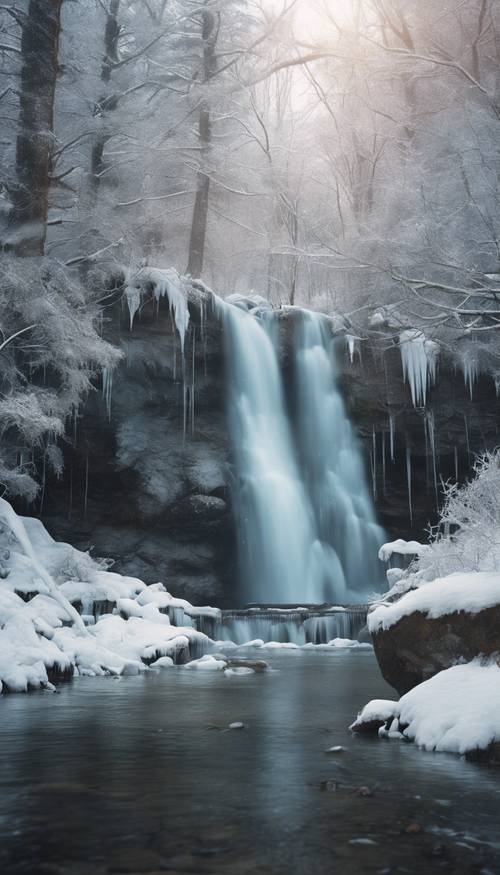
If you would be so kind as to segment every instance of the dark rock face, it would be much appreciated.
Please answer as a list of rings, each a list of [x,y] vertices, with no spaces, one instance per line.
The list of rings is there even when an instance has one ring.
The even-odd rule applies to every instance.
[[[398,623],[386,630],[380,630],[371,637],[383,678],[402,695],[425,680],[461,661],[467,662],[481,655],[500,654],[500,605],[472,614],[462,611],[431,619],[419,611],[400,619]]]
[[[395,347],[389,347],[382,355],[366,347],[361,360],[356,356],[352,365],[345,352],[341,364],[341,379],[350,416],[365,444],[368,464],[367,469],[374,485],[378,515],[389,535],[425,541],[429,524],[436,524],[438,505],[442,497],[441,481],[455,480],[457,470],[459,482],[463,482],[469,476],[475,455],[495,448],[499,441],[500,406],[493,379],[482,375],[474,387],[472,400],[461,373],[457,371],[450,356],[443,354],[440,359],[436,385],[429,390],[426,409],[414,409],[409,388],[403,379],[400,351]],[[409,458],[411,473],[412,510],[410,515],[407,462]],[[394,424],[394,460],[390,451],[390,416]]]
[[[235,534],[230,491],[233,472],[226,422],[223,326],[208,293],[193,288],[183,367],[179,339],[166,302],[143,301],[130,332],[128,308],[119,300],[110,310],[104,333],[124,351],[124,359],[114,376],[109,416],[101,385],[91,394],[64,449],[66,466],[61,480],[48,480],[45,489],[42,516],[51,533],[95,554],[115,559],[115,570],[153,583],[160,580],[173,592],[195,602],[233,607],[237,571]],[[358,431],[366,461],[367,479],[372,481],[379,518],[390,537],[425,538],[424,528],[436,519],[436,483],[455,475],[456,461],[461,479],[468,475],[473,454],[497,445],[499,412],[493,381],[484,377],[476,387],[473,402],[451,364],[443,359],[436,387],[430,391],[427,411],[415,410],[403,378],[399,351],[388,340],[386,352],[378,354],[364,346],[362,359],[356,354],[352,363],[343,337],[338,338],[339,377],[351,418]],[[280,312],[283,365],[287,387],[291,391],[291,339],[301,316],[297,309]],[[407,446],[411,457],[412,514],[410,519],[407,483]],[[394,461],[391,457],[389,416],[394,420]],[[431,433],[435,444],[435,469],[431,449]]]
[[[224,603],[226,592],[230,594],[234,573],[234,536],[228,484],[230,480],[229,450],[225,419],[223,342],[221,326],[202,292],[190,307],[190,329],[187,335],[183,369],[179,338],[165,302],[146,301],[130,332],[128,310],[118,303],[112,312],[106,333],[124,350],[124,360],[113,376],[109,416],[104,396],[99,387],[90,397],[77,425],[74,446],[67,448],[63,480],[47,483],[43,519],[54,536],[66,539],[80,549],[92,548],[94,555],[115,559],[114,571],[142,578],[147,583],[162,581],[177,594],[197,603]]]

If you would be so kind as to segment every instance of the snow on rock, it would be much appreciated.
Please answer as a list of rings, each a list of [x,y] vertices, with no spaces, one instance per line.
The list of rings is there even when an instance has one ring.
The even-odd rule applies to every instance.
[[[477,613],[500,603],[500,572],[457,572],[446,577],[440,578],[428,583],[423,583],[418,589],[408,592],[393,604],[381,604],[368,614],[367,623],[369,631],[373,634],[380,630],[385,630],[396,624],[401,618],[415,612],[421,612],[431,619],[458,612]]]
[[[174,269],[162,269],[146,266],[133,273],[126,271],[127,282],[125,294],[128,305],[130,317],[130,326],[132,330],[134,318],[141,305],[141,297],[150,286],[153,290],[153,294],[158,302],[162,297],[167,299],[180,339],[182,352],[184,351],[185,339],[189,323],[188,296],[189,281],[180,276]]]
[[[169,668],[174,666],[175,664],[172,658],[167,656],[163,656],[156,660],[151,666],[153,668]]]
[[[392,719],[396,715],[398,706],[396,702],[389,700],[384,700],[379,699],[375,700],[371,700],[363,709],[358,716],[356,720],[350,727],[351,730],[358,730],[365,724],[371,723],[375,721],[382,723]]]
[[[399,337],[400,348],[404,379],[409,383],[413,405],[417,407],[425,406],[428,387],[435,383],[439,346],[434,342],[426,339],[423,333],[418,330],[410,329],[402,332]]]
[[[340,638],[336,638],[324,644],[315,644],[310,642],[299,647],[303,650],[324,651],[341,650],[345,649],[354,650],[372,650],[373,648],[371,644],[357,641],[358,640]]]
[[[424,545],[414,541],[406,541],[400,538],[397,540],[383,544],[380,549],[378,555],[380,560],[384,562],[389,562],[394,554],[400,555],[419,556],[423,555],[430,550],[429,545]]]
[[[184,666],[184,668],[205,671],[222,671],[226,669],[227,663],[223,660],[209,654],[206,654],[200,658],[191,661]]]
[[[497,661],[483,664],[479,659],[466,664],[454,666],[443,671],[412,689],[397,702],[377,700],[368,703],[350,728],[356,732],[379,724],[379,736],[384,737],[409,739],[428,751],[444,751],[457,754],[469,754],[479,751],[487,751],[492,745],[500,743],[500,667]]]
[[[161,584],[146,586],[142,581],[108,571],[105,562],[98,562],[67,544],[55,542],[38,520],[18,517],[6,501],[0,498],[0,554],[2,558],[2,579],[0,583],[0,691],[22,692],[43,687],[50,689],[52,679],[109,674],[135,674],[146,670],[150,663],[165,665],[202,655],[213,644],[208,637],[194,628],[190,622],[174,625],[167,612],[170,607],[180,612],[181,619],[193,616],[219,616],[216,608],[193,608],[187,601],[172,597]],[[93,623],[86,626],[78,610]],[[97,610],[99,606],[107,612],[99,618]]]

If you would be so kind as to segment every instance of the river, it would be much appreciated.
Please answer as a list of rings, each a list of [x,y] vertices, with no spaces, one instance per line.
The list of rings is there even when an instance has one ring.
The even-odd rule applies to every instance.
[[[58,694],[41,693],[0,697],[0,872],[52,875],[103,875],[107,873],[215,873],[219,875],[247,873],[353,873],[424,873],[432,871],[489,875],[500,872],[500,772],[449,755],[425,753],[410,744],[352,736],[346,728],[369,698],[394,698],[394,692],[383,682],[371,651],[297,651],[268,653],[273,672],[241,677],[175,668],[131,678],[82,678],[59,688]],[[325,750],[337,744],[346,748],[343,752],[328,755]],[[227,729],[236,720],[245,724],[243,729]]]

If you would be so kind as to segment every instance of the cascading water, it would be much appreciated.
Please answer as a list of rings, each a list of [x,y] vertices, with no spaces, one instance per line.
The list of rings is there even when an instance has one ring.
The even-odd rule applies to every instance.
[[[299,599],[314,601],[317,595],[310,570],[312,545],[314,541],[314,521],[309,501],[299,474],[276,354],[271,338],[259,320],[235,306],[225,306],[228,372],[230,384],[229,403],[229,418],[236,468],[234,491],[243,592],[254,601],[274,600],[289,603]]]
[[[361,454],[337,384],[334,343],[328,321],[322,314],[304,312],[299,326],[296,362],[298,442],[303,474],[315,517],[316,542],[314,548],[322,559],[316,573],[316,592],[322,602],[329,599],[358,600],[375,588],[380,576],[378,550],[384,539],[383,530],[377,525],[371,497],[367,487]]]
[[[304,312],[296,344],[296,414],[293,421],[287,409],[275,341],[276,314],[268,310],[250,312],[229,304],[223,306],[229,388],[229,421],[235,465],[233,496],[237,522],[242,597],[247,600],[291,604],[363,601],[380,581],[377,551],[384,539],[383,531],[377,526],[365,480],[361,456],[336,383],[332,339],[325,316]]]

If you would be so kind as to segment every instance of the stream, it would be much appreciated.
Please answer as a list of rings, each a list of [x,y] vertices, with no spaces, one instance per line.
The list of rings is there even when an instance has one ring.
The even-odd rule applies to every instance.
[[[500,773],[446,754],[426,753],[409,744],[352,736],[346,728],[369,698],[394,698],[394,693],[382,680],[372,651],[318,651],[257,652],[275,671],[243,677],[175,668],[131,678],[81,678],[60,687],[58,694],[42,693],[1,697],[0,702],[0,872],[52,875],[100,875],[106,873],[310,873],[422,873],[434,871],[488,875],[500,872]],[[347,749],[335,755],[324,751],[339,744]],[[234,721],[244,722],[244,729],[227,729]]]

